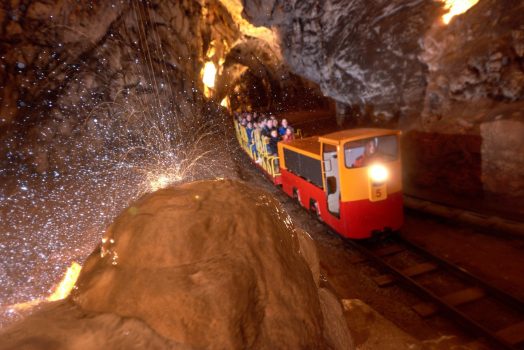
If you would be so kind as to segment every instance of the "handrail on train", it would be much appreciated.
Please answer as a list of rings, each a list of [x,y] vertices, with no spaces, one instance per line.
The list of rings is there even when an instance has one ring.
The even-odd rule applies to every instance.
[[[242,127],[236,119],[234,119],[234,124],[236,137],[240,145],[245,151],[254,161],[258,161],[260,159],[259,163],[265,171],[269,173],[272,177],[281,176],[278,161],[278,156],[275,156],[268,153],[267,146],[269,142],[269,138],[253,130],[252,133],[251,138],[248,137],[246,128]],[[303,136],[301,128],[294,131],[295,138],[302,138]],[[247,140],[251,139],[251,145]]]

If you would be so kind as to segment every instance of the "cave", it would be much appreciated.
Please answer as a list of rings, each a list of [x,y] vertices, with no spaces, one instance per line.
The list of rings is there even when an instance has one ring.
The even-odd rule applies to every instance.
[[[137,343],[116,337],[105,345],[144,348],[139,341],[149,342],[151,348],[266,348],[357,348],[361,345],[387,349],[409,346],[434,348],[468,344],[479,334],[448,321],[419,319],[405,310],[413,297],[404,293],[395,307],[384,306],[397,292],[373,292],[372,288],[352,286],[362,281],[360,266],[344,274],[336,264],[348,264],[356,253],[340,237],[326,233],[329,222],[320,223],[301,212],[256,169],[262,167],[243,152],[238,123],[248,114],[288,120],[301,137],[316,137],[349,130],[398,130],[404,217],[403,236],[484,277],[524,305],[523,265],[524,171],[524,4],[522,0],[433,0],[429,1],[299,0],[144,0],[78,1],[10,0],[0,4],[0,286],[0,342],[16,348],[26,343],[35,348],[74,348],[60,329],[70,322],[56,314],[63,313],[76,320],[83,312],[100,321],[76,325],[72,330],[78,348],[97,348],[105,344],[87,341],[80,328],[95,332],[99,325],[120,323],[115,332],[130,330],[144,335]],[[79,281],[95,281],[94,257],[104,249],[117,222],[156,195],[184,196],[187,191],[214,201],[212,193],[226,189],[246,193],[261,188],[271,195],[252,192],[252,201],[276,197],[275,213],[288,212],[299,229],[309,232],[319,255],[313,264],[301,234],[290,233],[289,252],[276,247],[276,256],[291,254],[300,242],[306,263],[283,261],[283,272],[291,264],[308,276],[309,285],[298,277],[292,286],[307,294],[301,300],[314,306],[307,313],[289,301],[305,321],[307,333],[291,325],[279,333],[274,319],[266,322],[255,297],[242,299],[247,325],[238,337],[229,334],[236,324],[211,324],[216,343],[179,321],[154,315],[88,304],[82,297],[91,293],[87,286],[60,294],[56,289],[68,273],[84,271]],[[243,294],[268,287],[247,267],[224,277],[234,285],[243,275],[257,281],[241,290]],[[515,348],[523,348],[524,338],[510,338],[524,328],[520,313],[506,337]],[[32,332],[24,339],[24,323],[30,331],[43,326],[48,318],[57,339]],[[391,339],[366,329],[372,325],[393,334]],[[200,255],[199,242],[186,241],[189,251]],[[284,233],[288,218],[283,215],[274,225]],[[236,217],[230,210],[238,198],[232,195],[224,212]],[[218,204],[207,211],[216,216],[223,211]],[[241,259],[270,260],[246,253]],[[187,308],[181,300],[170,301],[180,309]],[[484,338],[485,346],[499,346]],[[273,343],[280,336],[290,341]],[[233,226],[248,223],[241,218]],[[224,299],[233,310],[234,301]],[[251,242],[239,249],[252,249]],[[339,324],[345,318],[348,328]]]

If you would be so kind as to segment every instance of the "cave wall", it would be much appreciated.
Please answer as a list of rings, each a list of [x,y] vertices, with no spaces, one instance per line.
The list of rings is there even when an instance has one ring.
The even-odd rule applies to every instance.
[[[237,43],[225,56],[222,74],[217,77],[218,85],[216,89],[216,97],[219,101],[225,96],[229,96],[232,108],[241,111],[247,109],[276,112],[317,109],[327,103],[327,98],[323,96],[318,85],[290,71],[289,67],[282,58],[280,47],[272,40],[268,41],[264,38],[247,37]]]
[[[406,114],[421,107],[425,82],[424,78],[426,66],[418,60],[417,55],[420,49],[417,40],[428,28],[438,14],[436,3],[424,1],[373,1],[355,0],[351,1],[335,0],[322,1],[312,0],[281,1],[277,0],[264,2],[244,0],[244,15],[255,24],[275,27],[278,32],[284,57],[293,71],[319,84],[324,94],[346,105],[372,105],[377,114],[382,113],[389,117],[401,110]]]
[[[0,327],[20,316],[14,305],[45,297],[72,261],[82,261],[99,241],[101,232],[123,208],[142,194],[176,182],[236,175],[230,147],[234,141],[232,127],[220,106],[204,97],[201,71],[211,46],[215,45],[217,55],[225,54],[221,48],[230,47],[239,39],[239,29],[220,2],[212,0],[140,1],[13,1],[0,1],[0,233],[0,249],[7,264],[0,265]]]
[[[517,111],[521,109],[518,102],[524,100],[524,24],[521,14],[524,9],[524,2],[511,0],[500,1],[482,0],[465,14],[456,18],[447,26],[435,24],[424,34],[420,59],[428,68],[426,94],[421,118],[424,129],[445,132],[449,130],[467,132],[473,131],[482,123],[493,119],[497,114],[512,109]],[[504,118],[513,118],[510,114]]]
[[[509,188],[499,173],[512,171],[513,164],[493,158],[498,149],[510,154],[506,159],[517,159],[517,169],[524,169],[517,149],[508,150],[501,135],[489,135],[489,148],[483,142],[486,129],[495,122],[512,121],[521,125],[523,118],[521,104],[524,100],[524,28],[519,14],[523,11],[523,0],[482,0],[466,13],[453,19],[447,26],[439,18],[444,12],[441,1],[296,0],[292,1],[222,0],[179,1],[77,2],[16,1],[2,2],[0,14],[0,127],[0,151],[3,160],[28,162],[40,173],[66,168],[73,156],[83,159],[88,151],[93,154],[120,144],[118,140],[128,136],[120,133],[123,123],[137,139],[146,127],[139,121],[156,119],[169,130],[176,130],[181,141],[196,122],[190,118],[199,114],[204,103],[201,73],[204,63],[210,59],[218,68],[217,84],[212,97],[218,104],[224,96],[237,95],[237,108],[248,106],[269,110],[300,109],[300,99],[324,104],[320,94],[336,100],[338,117],[356,121],[353,125],[397,126],[404,130],[408,144],[416,144],[427,133],[455,135],[457,148],[438,153],[441,137],[431,137],[435,142],[432,163],[442,163],[452,171],[460,165],[449,160],[467,157],[480,160],[473,169],[481,168],[482,191],[523,194],[522,186],[515,180]],[[479,149],[472,153],[460,145],[462,135],[479,138]],[[424,152],[409,147],[406,151],[415,153],[405,159],[420,159]],[[406,165],[408,179],[414,176],[409,170],[419,168],[420,163]],[[518,139],[519,128],[511,128],[512,139]]]
[[[161,135],[172,134],[166,142],[177,148],[192,143],[193,127],[214,120],[208,115],[211,110],[220,110],[218,103],[238,86],[250,93],[244,105],[271,110],[282,110],[305,91],[313,97],[321,95],[318,89],[299,76],[291,74],[281,56],[280,48],[270,29],[254,27],[240,17],[240,2],[215,0],[94,2],[88,1],[13,1],[0,4],[0,99],[0,153],[3,161],[12,164],[30,164],[30,168],[41,174],[56,170],[64,171],[73,162],[85,162],[110,149],[120,148],[131,139],[139,146],[157,141],[145,139],[143,130],[157,129]],[[211,61],[217,68],[217,86],[208,94],[202,82],[202,71],[205,63]],[[243,68],[235,71],[228,68],[235,65]]]
[[[461,160],[478,158],[478,162],[474,169],[480,168],[481,193],[501,195],[511,197],[524,198],[524,159],[522,155],[522,143],[524,138],[524,25],[521,14],[524,10],[524,2],[508,0],[503,1],[483,0],[469,10],[465,15],[457,17],[447,26],[435,25],[426,33],[422,42],[423,51],[419,58],[428,66],[427,83],[423,108],[417,125],[418,129],[435,133],[452,134],[456,140],[477,138],[479,147],[472,152],[464,152],[464,147],[456,147],[456,154],[463,154]],[[446,164],[450,172],[456,169],[463,173],[467,172],[457,162]],[[471,183],[461,182],[464,187]]]
[[[225,8],[217,1],[106,1],[102,2],[80,1],[6,1],[0,5],[0,98],[0,153],[10,161],[31,163],[35,170],[42,173],[56,169],[65,170],[73,158],[83,160],[88,150],[97,153],[109,147],[120,147],[118,140],[128,136],[117,131],[124,127],[137,138],[149,127],[165,124],[164,134],[171,133],[179,138],[177,143],[183,143],[185,125],[195,123],[204,103],[200,76],[206,53],[214,39],[230,45],[238,38],[239,32]],[[149,120],[149,124],[143,124],[142,120]]]
[[[449,180],[455,181],[453,186],[455,195],[481,196],[485,193],[524,196],[524,179],[524,158],[517,142],[509,147],[506,139],[518,140],[524,138],[522,134],[524,90],[524,27],[521,14],[524,9],[524,2],[519,0],[482,0],[466,13],[456,17],[447,26],[440,18],[445,12],[442,1],[407,1],[317,0],[271,1],[243,0],[245,17],[255,24],[274,28],[279,35],[283,57],[294,72],[319,84],[323,94],[336,100],[339,117],[353,120],[355,125],[394,126],[405,131],[405,177],[409,185],[447,189]]]

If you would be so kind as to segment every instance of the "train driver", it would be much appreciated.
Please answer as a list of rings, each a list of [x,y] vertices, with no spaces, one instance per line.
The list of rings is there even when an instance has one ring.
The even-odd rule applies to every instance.
[[[379,155],[377,151],[377,147],[375,141],[372,139],[366,142],[365,146],[364,153],[356,159],[353,165],[353,167],[361,167],[369,165],[373,160],[377,160],[379,157]]]

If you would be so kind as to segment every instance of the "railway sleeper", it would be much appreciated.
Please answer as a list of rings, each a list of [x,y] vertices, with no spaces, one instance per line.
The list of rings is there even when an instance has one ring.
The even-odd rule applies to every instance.
[[[392,244],[387,246],[379,248],[375,250],[374,249],[374,254],[380,257],[384,257],[393,255],[402,252],[406,250],[406,248],[400,245],[394,244]],[[354,264],[360,263],[369,260],[364,256],[360,254],[357,255],[353,255],[350,260],[351,263]]]
[[[468,288],[452,293],[446,295],[441,298],[448,304],[452,306],[457,306],[472,302],[479,299],[484,297],[485,293],[483,289],[474,287],[475,288]],[[428,317],[433,315],[438,312],[438,306],[433,303],[429,302],[424,302],[414,305],[412,308],[422,317]]]
[[[374,254],[378,256],[383,257],[393,255],[401,252],[406,250],[406,248],[400,245],[396,244],[390,244],[390,245],[380,248],[374,251]]]
[[[402,274],[408,277],[412,277],[436,270],[438,267],[438,265],[430,262],[425,262],[412,266],[401,271]],[[388,286],[396,281],[396,277],[390,274],[386,274],[373,278],[376,284],[381,287]]]
[[[513,325],[503,329],[496,332],[496,335],[501,338],[508,343],[512,345],[516,345],[520,343],[524,342],[524,321]]]
[[[380,286],[386,286],[398,280],[405,282],[409,286],[418,290],[424,298],[434,300],[434,303],[418,304],[414,308],[420,309],[419,315],[423,316],[424,313],[430,315],[439,310],[453,316],[456,321],[462,324],[478,335],[484,340],[497,345],[505,349],[516,349],[515,346],[521,346],[524,342],[524,320],[497,331],[492,331],[463,313],[456,307],[482,298],[488,295],[506,303],[514,309],[524,313],[524,305],[522,301],[502,291],[471,275],[465,270],[447,262],[427,252],[423,249],[409,242],[402,242],[411,250],[418,251],[435,262],[422,263],[403,270],[399,270],[385,262],[375,251],[355,242],[349,241],[347,242],[359,250],[360,254],[380,264],[392,272],[372,279]],[[450,270],[465,281],[469,281],[477,287],[468,288],[440,297],[416,282],[411,278],[432,271],[440,267]]]

